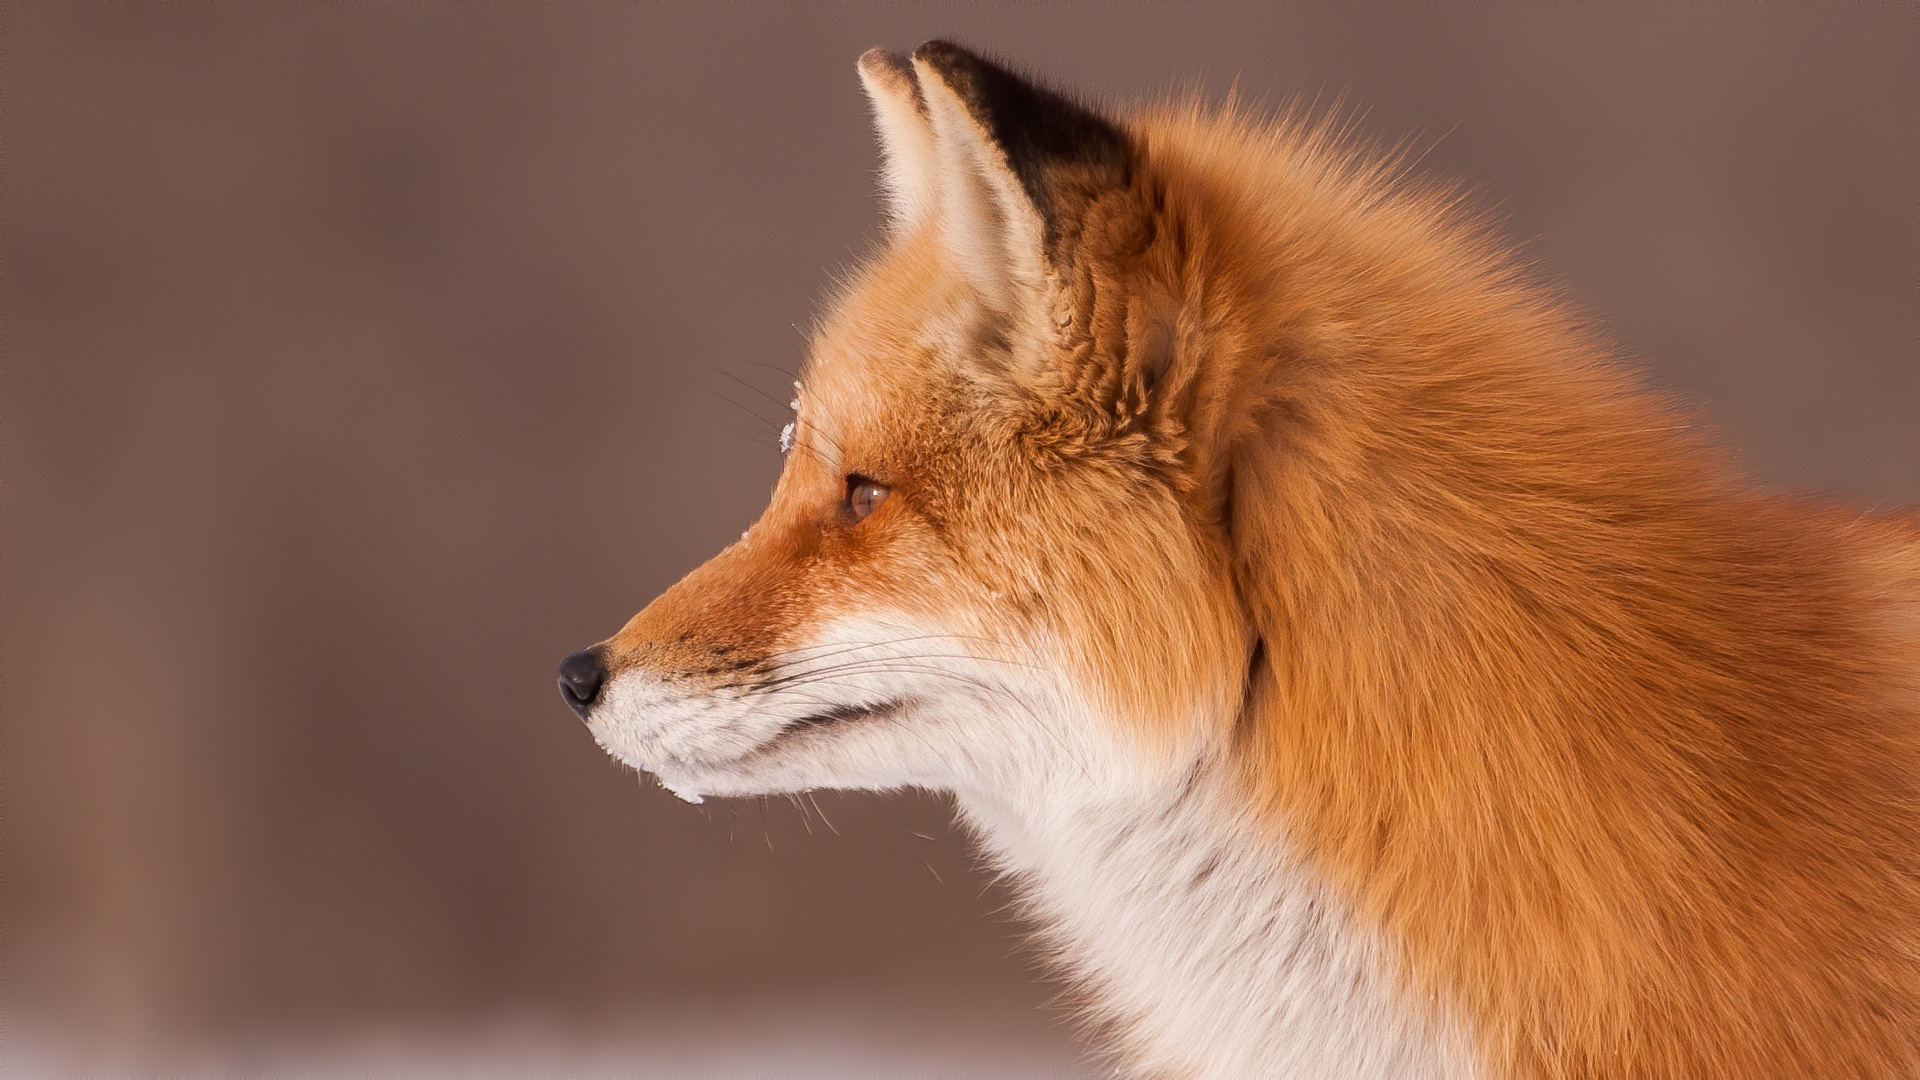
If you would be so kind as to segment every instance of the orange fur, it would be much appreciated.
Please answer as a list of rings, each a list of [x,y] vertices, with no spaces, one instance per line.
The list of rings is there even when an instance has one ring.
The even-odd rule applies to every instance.
[[[1220,404],[1205,416],[1231,497],[1237,590],[1267,650],[1237,742],[1250,784],[1288,832],[1401,943],[1421,988],[1473,1016],[1492,1060],[1525,1077],[1911,1076],[1920,1064],[1920,714],[1915,535],[1888,523],[1856,522],[1750,492],[1612,365],[1604,350],[1429,195],[1383,193],[1362,168],[1324,157],[1312,133],[1273,137],[1186,113],[1142,125],[1150,168],[1190,202],[1166,212],[1208,222],[1258,215],[1266,231],[1209,230],[1183,260],[1206,271],[1188,305],[1223,312],[1243,350],[1208,349],[1200,382]]]

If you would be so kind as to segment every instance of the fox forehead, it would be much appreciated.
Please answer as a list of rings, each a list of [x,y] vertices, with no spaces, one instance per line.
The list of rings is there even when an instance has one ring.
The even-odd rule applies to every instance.
[[[965,413],[962,357],[973,343],[978,318],[965,291],[942,264],[933,245],[908,241],[879,252],[834,299],[814,336],[802,374],[796,442],[812,460],[893,484],[903,481],[909,461],[928,461]]]

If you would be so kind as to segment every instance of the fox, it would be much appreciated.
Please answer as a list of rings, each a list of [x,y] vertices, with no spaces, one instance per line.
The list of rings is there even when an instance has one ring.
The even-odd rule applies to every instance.
[[[748,532],[559,670],[560,691],[606,752],[687,800],[836,789],[939,791],[1020,900],[1118,1075],[1165,1078],[1920,1078],[1920,517],[1911,508],[1870,511],[1760,489],[1457,192],[1323,118],[1178,97],[1128,110],[1090,103],[952,42],[931,41],[905,55],[871,49],[856,64],[882,148],[885,235],[833,294],[809,339],[777,486]]]

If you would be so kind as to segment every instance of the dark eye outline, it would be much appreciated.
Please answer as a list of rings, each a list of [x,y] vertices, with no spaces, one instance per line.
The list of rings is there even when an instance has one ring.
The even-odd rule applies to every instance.
[[[892,493],[888,486],[860,473],[849,473],[846,478],[846,487],[843,503],[850,518],[856,524],[872,514]]]

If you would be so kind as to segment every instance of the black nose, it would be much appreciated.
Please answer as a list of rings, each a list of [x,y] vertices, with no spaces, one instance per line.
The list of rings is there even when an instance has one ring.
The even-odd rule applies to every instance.
[[[558,670],[558,684],[563,697],[578,716],[585,719],[602,686],[606,675],[599,648],[588,648],[574,653],[565,658]]]

